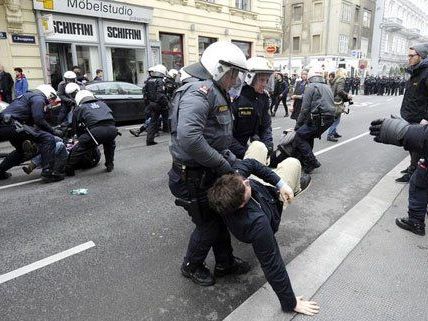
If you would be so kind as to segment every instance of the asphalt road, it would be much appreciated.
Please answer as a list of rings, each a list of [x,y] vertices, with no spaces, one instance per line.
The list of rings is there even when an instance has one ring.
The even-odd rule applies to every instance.
[[[221,320],[266,282],[250,246],[234,241],[235,255],[249,261],[254,269],[244,276],[219,279],[214,287],[200,288],[180,275],[179,269],[187,244],[192,225],[185,211],[175,206],[167,186],[167,173],[172,163],[167,149],[169,136],[157,137],[158,145],[145,147],[145,135],[140,138],[131,137],[124,127],[122,136],[118,139],[114,173],[105,173],[103,163],[91,170],[78,172],[76,176],[54,184],[31,183],[20,186],[9,185],[38,178],[37,173],[27,177],[19,167],[12,170],[13,176],[10,180],[0,182],[0,281],[5,274],[92,240],[96,246],[0,284],[0,317],[1,321],[22,320],[122,320]],[[287,263],[300,253],[349,209],[368,193],[379,180],[408,154],[401,149],[374,143],[368,134],[322,153],[318,157],[323,166],[314,172],[311,188],[284,211],[282,226],[277,234],[278,243],[287,249],[284,259]],[[342,142],[367,132],[370,120],[399,112],[401,97],[358,96],[350,114],[343,117],[338,131],[343,135]],[[294,126],[294,121],[283,117],[281,106],[273,120],[274,138],[277,143],[282,129]],[[322,151],[335,145],[323,139],[316,142],[315,151]],[[69,191],[76,188],[88,188],[88,195],[70,195]],[[0,151],[9,150],[8,144],[0,144]],[[211,254],[206,262],[212,268],[214,263]]]

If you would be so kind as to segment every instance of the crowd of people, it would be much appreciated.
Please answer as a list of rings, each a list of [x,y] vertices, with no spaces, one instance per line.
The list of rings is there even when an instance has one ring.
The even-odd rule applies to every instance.
[[[357,94],[361,81],[357,78],[348,78],[342,68],[328,74],[316,66],[302,71],[299,79],[276,73],[270,62],[262,57],[246,58],[241,50],[233,43],[220,41],[212,44],[204,51],[199,62],[185,67],[179,71],[161,65],[151,66],[144,88],[146,119],[139,129],[131,130],[131,134],[137,137],[147,130],[147,146],[156,145],[155,138],[159,130],[171,133],[169,148],[172,160],[168,184],[176,205],[185,208],[195,226],[181,268],[181,274],[201,286],[212,286],[217,278],[232,274],[245,274],[251,269],[250,265],[233,254],[230,233],[243,242],[251,244],[267,279],[278,297],[283,311],[291,311],[311,315],[318,313],[318,305],[294,294],[275,236],[278,230],[284,205],[290,202],[310,185],[312,172],[322,165],[313,153],[314,141],[327,131],[327,139],[335,143],[341,136],[337,131],[342,114],[346,111],[345,103],[352,103],[351,91]],[[112,113],[109,107],[84,88],[84,84],[74,70],[66,72],[57,90],[46,84],[18,96],[0,115],[0,138],[10,141],[15,149],[0,164],[0,179],[10,178],[9,169],[31,159],[24,171],[29,174],[39,165],[42,169],[42,178],[48,182],[62,180],[65,174],[73,175],[76,168],[96,165],[100,159],[99,144],[104,146],[106,172],[111,172],[114,167],[115,139],[118,133]],[[403,102],[402,115],[406,121],[393,119],[374,121],[370,130],[376,141],[389,144],[403,145],[412,153],[412,162],[405,172],[411,179],[409,218],[397,219],[397,225],[420,235],[424,234],[428,183],[425,161],[421,162],[420,157],[427,153],[424,142],[425,130],[408,124],[426,124],[427,93],[418,88],[407,88]],[[411,81],[428,89],[427,47],[414,47],[409,57],[412,76]],[[272,133],[272,120],[282,102],[285,116],[295,120],[294,129],[285,133],[286,138],[275,148]],[[397,94],[395,82],[367,77],[364,84],[365,93]],[[46,111],[58,104],[57,97],[61,100],[60,126],[53,127],[46,121]],[[216,262],[213,273],[205,264],[205,259],[212,248]],[[275,77],[274,86],[268,90],[271,77]],[[67,135],[75,136],[75,140],[69,141]],[[287,98],[293,100],[289,107]]]

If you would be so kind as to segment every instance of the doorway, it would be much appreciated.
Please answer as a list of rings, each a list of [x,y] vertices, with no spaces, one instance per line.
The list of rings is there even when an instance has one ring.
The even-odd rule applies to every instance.
[[[71,69],[73,65],[72,60],[72,53],[70,44],[56,43],[47,43],[47,49],[49,61],[49,72],[52,86],[57,89],[59,83],[62,81],[64,72]]]

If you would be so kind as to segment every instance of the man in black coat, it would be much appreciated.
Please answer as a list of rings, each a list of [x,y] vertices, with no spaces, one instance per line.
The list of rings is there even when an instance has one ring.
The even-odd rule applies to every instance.
[[[13,78],[12,77],[10,73],[5,72],[4,67],[3,65],[0,65],[0,101],[4,101],[8,103],[12,103],[12,92],[14,84]]]
[[[411,75],[409,80],[407,81],[406,88],[401,107],[400,112],[402,118],[411,124],[425,123],[428,119],[428,57],[428,43],[424,43],[415,45],[408,50],[408,59],[409,65],[407,72]],[[404,175],[396,180],[398,182],[409,182],[411,176],[415,170],[420,156],[416,151],[410,151],[411,159],[410,167],[402,171]]]
[[[402,119],[379,119],[372,122],[370,128],[370,134],[375,136],[374,140],[379,143],[390,144],[399,146],[403,146],[405,150],[416,153],[422,157],[419,161],[415,170],[410,179],[409,192],[408,217],[396,218],[396,224],[401,228],[421,236],[425,235],[425,216],[427,215],[428,195],[428,127],[417,124],[412,125]]]
[[[231,233],[240,241],[252,244],[255,253],[267,280],[275,292],[280,302],[282,310],[286,312],[295,312],[310,315],[318,314],[319,308],[317,303],[305,300],[301,297],[296,297],[294,293],[274,234],[278,231],[283,208],[283,201],[288,202],[293,201],[294,195],[290,186],[279,176],[267,167],[255,160],[249,158],[233,164],[234,174],[227,174],[218,179],[208,193],[208,199],[211,207],[221,215]],[[247,178],[252,174],[272,185],[266,185],[256,180]],[[278,196],[282,198],[282,202]]]

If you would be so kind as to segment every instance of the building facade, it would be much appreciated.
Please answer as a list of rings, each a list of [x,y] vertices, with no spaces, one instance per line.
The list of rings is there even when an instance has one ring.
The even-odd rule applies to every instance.
[[[377,5],[376,18],[375,24],[379,27],[375,29],[373,41],[374,54],[373,65],[373,73],[384,75],[397,75],[402,74],[407,62],[407,52],[409,47],[416,43],[428,41],[428,0],[380,0]]]
[[[188,64],[198,61],[204,49],[210,44],[218,40],[228,40],[238,45],[248,57],[258,55],[273,57],[281,51],[283,34],[282,29],[282,0],[263,1],[259,0],[146,0],[143,7],[140,0],[117,1],[99,0],[0,0],[0,64],[5,65],[7,71],[12,72],[14,67],[22,67],[29,80],[31,89],[44,81],[57,85],[62,78],[62,74],[74,65],[78,65],[90,80],[94,77],[96,69],[103,69],[105,80],[118,80],[141,84],[149,67],[161,62],[169,68],[179,69]]]
[[[345,68],[352,74],[365,72],[370,62],[375,0],[286,0],[285,7],[284,40],[283,58],[275,58],[277,65],[284,69],[290,69],[295,72],[304,67],[316,65],[320,65],[328,71],[338,68]]]

